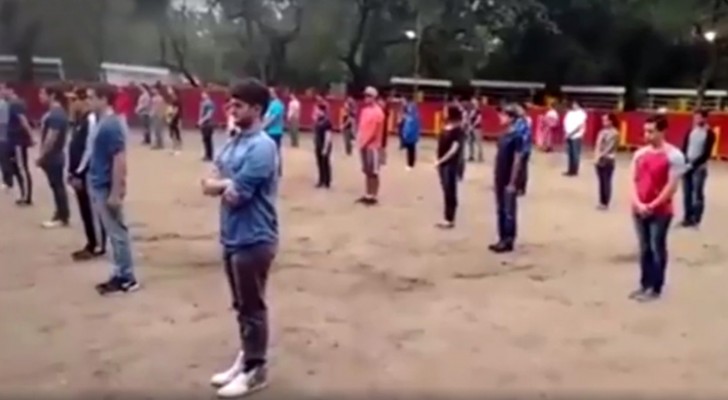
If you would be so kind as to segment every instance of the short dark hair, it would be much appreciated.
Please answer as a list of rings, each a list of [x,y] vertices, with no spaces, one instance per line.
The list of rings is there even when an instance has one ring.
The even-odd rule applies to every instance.
[[[64,108],[67,107],[68,101],[66,97],[65,92],[60,86],[54,85],[43,86],[42,90],[51,98],[51,99],[60,103]]]
[[[613,127],[617,127],[619,123],[619,121],[617,115],[614,113],[610,112],[610,113],[605,114],[606,117],[610,122]]]
[[[646,123],[650,123],[655,125],[655,128],[659,131],[663,132],[664,131],[668,128],[668,123],[666,118],[662,115],[652,115],[647,119]]]
[[[236,84],[230,89],[230,94],[232,98],[240,101],[250,106],[259,106],[261,115],[266,111],[271,100],[271,94],[269,88],[257,79],[252,78],[248,78]]]
[[[698,109],[696,110],[695,111],[695,115],[698,115],[704,118],[708,118],[709,116],[709,111],[706,109]]]
[[[87,93],[88,93],[86,88],[84,87],[79,86],[78,88],[77,86],[73,92],[78,100],[86,100],[88,96]]]
[[[461,121],[463,118],[461,107],[452,105],[447,107],[447,120],[450,121]]]
[[[106,99],[107,103],[111,105],[115,103],[117,96],[118,92],[116,88],[110,85],[96,85],[88,89],[93,90],[96,97],[102,99]]]

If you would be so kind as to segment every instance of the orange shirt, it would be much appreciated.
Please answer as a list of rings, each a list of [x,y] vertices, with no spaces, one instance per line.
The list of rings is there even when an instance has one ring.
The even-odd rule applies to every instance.
[[[374,104],[364,107],[360,113],[357,134],[357,144],[360,149],[378,149],[382,148],[385,119],[384,113],[380,106]]]

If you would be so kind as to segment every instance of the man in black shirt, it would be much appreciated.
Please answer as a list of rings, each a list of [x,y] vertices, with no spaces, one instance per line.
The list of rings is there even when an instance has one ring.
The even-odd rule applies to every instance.
[[[73,106],[74,118],[68,150],[68,179],[75,192],[86,238],[86,245],[82,249],[71,254],[74,261],[83,261],[93,259],[105,254],[106,236],[99,217],[92,206],[86,177],[88,169],[88,160],[93,142],[96,117],[90,110],[88,102],[86,89],[78,89],[68,97]]]
[[[69,124],[68,117],[65,109],[67,105],[65,94],[59,87],[47,87],[40,90],[40,99],[43,104],[47,104],[49,108],[42,121],[41,138],[41,145],[36,165],[45,172],[53,197],[55,208],[54,214],[50,220],[43,223],[43,227],[49,229],[68,226],[70,215],[68,200],[64,177],[65,165],[65,149]]]
[[[319,178],[316,187],[330,189],[332,176],[331,165],[331,153],[332,149],[331,134],[332,126],[328,111],[328,107],[326,103],[317,103],[316,118],[314,128],[314,148]]]
[[[505,253],[513,251],[517,230],[517,190],[516,185],[522,158],[525,150],[524,137],[515,129],[517,120],[519,116],[517,108],[508,105],[505,109],[501,110],[501,118],[508,128],[498,141],[494,172],[494,186],[496,201],[499,242],[488,247],[493,253]]]
[[[455,216],[458,203],[457,196],[457,188],[462,161],[463,145],[465,134],[462,124],[463,116],[462,109],[456,106],[450,106],[447,110],[447,120],[442,134],[438,137],[436,166],[438,171],[444,199],[444,218],[443,222],[437,224],[437,227],[443,229],[452,229],[455,225]]]

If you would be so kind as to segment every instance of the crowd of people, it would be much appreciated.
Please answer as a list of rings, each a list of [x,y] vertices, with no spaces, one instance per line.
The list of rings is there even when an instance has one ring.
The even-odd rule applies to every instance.
[[[237,397],[264,388],[267,382],[268,321],[265,292],[269,271],[278,250],[278,184],[283,172],[282,138],[289,132],[292,146],[299,146],[301,104],[294,94],[285,106],[275,91],[249,78],[233,86],[226,109],[228,141],[216,152],[213,147],[215,104],[205,92],[200,103],[198,124],[204,148],[203,160],[212,163],[211,172],[200,180],[201,193],[220,200],[220,242],[224,250],[223,261],[239,326],[240,347],[230,368],[211,377],[220,397]],[[71,216],[66,187],[73,187],[86,238],[85,246],[71,255],[78,262],[104,256],[110,244],[112,267],[109,278],[95,287],[99,294],[129,293],[138,289],[129,230],[124,218],[127,177],[128,127],[125,118],[113,110],[117,94],[113,87],[98,85],[66,91],[51,86],[40,90],[40,101],[48,108],[35,135],[22,100],[8,87],[0,86],[0,157],[4,189],[18,188],[17,207],[32,206],[33,180],[27,151],[39,141],[36,164],[46,176],[55,207],[52,217],[41,225],[46,228],[67,227]],[[634,154],[631,168],[632,208],[639,248],[641,273],[637,290],[629,297],[645,303],[661,297],[667,264],[667,238],[673,215],[673,197],[682,179],[684,195],[684,227],[697,227],[701,222],[705,207],[704,192],[709,159],[715,138],[704,111],[699,111],[681,150],[665,141],[667,119],[659,114],[649,118],[644,125],[645,145]],[[513,252],[517,238],[518,202],[527,195],[529,161],[534,142],[546,151],[553,149],[551,133],[562,122],[567,151],[566,177],[578,177],[581,160],[581,143],[587,124],[587,113],[574,101],[562,121],[552,107],[540,122],[547,137],[533,138],[534,124],[523,105],[512,101],[498,108],[503,128],[498,138],[493,180],[498,240],[488,248],[495,253]],[[455,229],[459,183],[465,176],[467,162],[484,162],[480,106],[477,99],[448,103],[443,130],[437,135],[436,166],[443,197],[443,219],[436,226],[443,229]],[[352,97],[345,102],[341,135],[346,155],[358,150],[363,176],[363,195],[355,202],[371,207],[379,204],[380,175],[386,160],[388,107],[384,105],[376,88],[367,87],[361,109]],[[182,148],[180,121],[182,103],[173,89],[144,85],[135,108],[144,129],[142,143],[156,149],[163,149],[165,124],[176,155]],[[600,210],[609,208],[619,135],[617,116],[605,113],[596,144],[594,166],[598,178],[597,203]],[[314,108],[313,140],[318,176],[316,188],[326,189],[332,187],[332,155],[334,125],[327,100],[320,98]],[[404,98],[397,129],[408,169],[416,168],[421,125],[416,101]]]

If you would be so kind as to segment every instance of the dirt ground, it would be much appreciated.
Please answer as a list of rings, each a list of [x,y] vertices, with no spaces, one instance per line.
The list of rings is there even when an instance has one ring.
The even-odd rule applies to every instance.
[[[720,244],[728,215],[728,192],[718,190],[728,182],[728,168],[715,164],[710,172],[707,220],[700,231],[674,229],[672,234],[668,289],[662,302],[643,305],[625,299],[636,280],[635,241],[628,210],[627,161],[621,159],[615,180],[617,205],[608,213],[595,211],[596,177],[587,162],[579,179],[562,178],[563,155],[536,155],[532,165],[530,193],[520,205],[520,239],[517,254],[494,257],[485,249],[494,237],[494,205],[490,189],[491,163],[471,167],[460,192],[459,227],[450,233],[432,229],[441,214],[441,196],[432,163],[433,143],[425,143],[417,169],[406,173],[402,154],[391,148],[384,175],[381,207],[366,209],[353,204],[361,189],[358,159],[345,157],[338,148],[334,163],[334,188],[329,192],[313,190],[314,163],[308,139],[299,150],[286,148],[280,204],[282,240],[269,291],[272,322],[271,387],[261,398],[285,394],[320,396],[352,394],[444,395],[493,394],[647,394],[728,395],[728,316],[725,312],[728,245]],[[215,392],[207,386],[210,375],[229,364],[238,345],[217,243],[217,203],[200,195],[198,181],[204,170],[196,135],[188,135],[186,151],[178,157],[133,146],[128,210],[142,291],[126,297],[99,298],[92,287],[107,275],[107,261],[73,265],[68,254],[82,243],[80,221],[65,231],[43,231],[38,224],[50,214],[50,196],[42,175],[36,171],[37,204],[33,209],[15,210],[10,194],[0,195],[0,393],[21,395],[142,394],[153,397],[177,394],[208,398]],[[493,147],[487,147],[487,160],[493,160]]]

